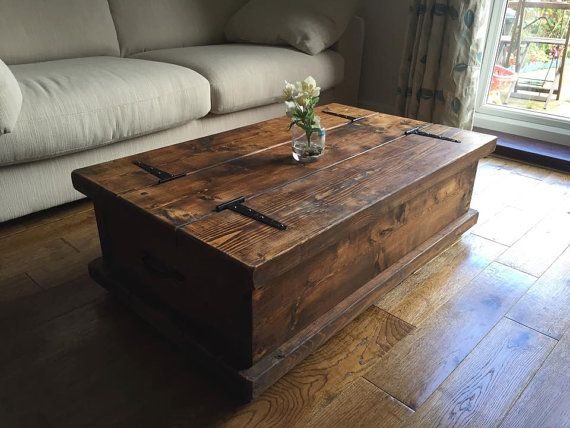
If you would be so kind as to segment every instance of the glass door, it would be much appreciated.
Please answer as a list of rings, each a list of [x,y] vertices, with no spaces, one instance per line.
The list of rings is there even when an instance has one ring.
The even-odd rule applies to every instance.
[[[495,0],[491,20],[486,50],[484,58],[476,119],[476,126],[489,127],[480,122],[497,122],[500,131],[506,132],[520,130],[528,134],[529,125],[534,126],[533,137],[570,145],[570,0],[542,0],[538,1],[518,0]],[[554,137],[548,134],[560,134]],[[541,129],[545,132],[540,136]]]

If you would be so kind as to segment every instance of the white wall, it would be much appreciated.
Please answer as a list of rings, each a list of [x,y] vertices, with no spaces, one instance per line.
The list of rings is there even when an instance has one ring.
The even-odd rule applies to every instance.
[[[395,101],[399,69],[404,47],[408,23],[409,0],[362,0],[359,16],[363,17],[366,23],[366,33],[359,99],[359,105],[383,112],[392,113]]]

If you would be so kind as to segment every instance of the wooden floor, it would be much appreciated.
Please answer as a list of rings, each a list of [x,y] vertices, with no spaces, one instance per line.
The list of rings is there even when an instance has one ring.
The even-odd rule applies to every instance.
[[[88,278],[85,265],[100,254],[93,209],[86,201],[0,226],[0,426],[51,427],[200,427],[204,426],[253,427],[379,427],[383,426],[570,427],[570,176],[496,158],[487,158],[480,164],[472,206],[480,211],[480,223],[453,246],[422,268],[373,306],[251,404],[241,406],[225,393],[225,387],[150,329]]]

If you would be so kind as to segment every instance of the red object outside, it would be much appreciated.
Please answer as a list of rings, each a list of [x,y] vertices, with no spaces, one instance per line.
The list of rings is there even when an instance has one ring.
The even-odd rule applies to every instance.
[[[493,70],[493,74],[491,82],[491,91],[504,91],[509,90],[511,85],[516,78],[516,73],[506,68],[501,66],[495,65]]]

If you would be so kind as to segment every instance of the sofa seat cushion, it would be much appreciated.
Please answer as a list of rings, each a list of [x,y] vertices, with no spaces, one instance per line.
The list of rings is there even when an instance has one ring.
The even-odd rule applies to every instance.
[[[17,126],[13,133],[0,136],[0,165],[7,165],[54,157],[93,148],[137,136],[172,127],[207,115],[210,109],[210,89],[208,81],[202,76],[190,69],[170,64],[132,59],[108,57],[92,57],[13,66],[11,70],[20,84],[23,96],[23,104]]]
[[[191,68],[207,78],[211,87],[212,113],[223,114],[274,103],[280,100],[285,81],[296,81],[305,79],[309,75],[314,77],[324,91],[343,81],[344,61],[338,53],[329,50],[313,56],[305,54],[291,48],[268,46],[237,44],[225,44],[149,51],[135,55],[136,58],[172,63]]]

